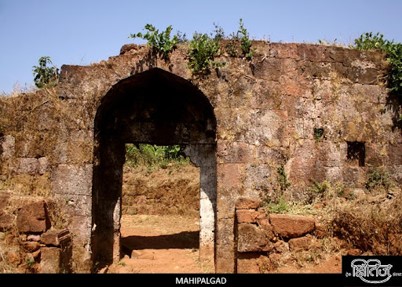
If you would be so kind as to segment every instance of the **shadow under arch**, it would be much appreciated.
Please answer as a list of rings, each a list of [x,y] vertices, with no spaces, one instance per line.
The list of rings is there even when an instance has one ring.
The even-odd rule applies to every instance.
[[[120,229],[123,165],[125,161],[125,143],[145,143],[161,145],[173,145],[178,144],[186,146],[185,152],[192,162],[200,168],[200,259],[214,262],[215,250],[216,185],[216,120],[212,106],[206,96],[190,82],[178,76],[158,68],[153,69],[134,75],[122,80],[113,86],[102,99],[97,111],[94,124],[95,134],[92,211],[92,226],[91,243],[93,266],[94,271],[120,259]]]

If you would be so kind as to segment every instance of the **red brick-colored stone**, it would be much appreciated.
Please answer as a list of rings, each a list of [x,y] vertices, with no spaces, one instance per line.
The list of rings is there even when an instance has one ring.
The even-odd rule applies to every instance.
[[[44,247],[42,248],[41,249],[41,259],[39,268],[39,272],[42,273],[60,273],[61,248],[51,247]]]
[[[288,243],[281,240],[280,240],[275,243],[274,244],[274,250],[278,253],[283,253],[289,251],[289,245]]]
[[[263,217],[261,217],[257,218],[257,223],[260,228],[264,231],[266,235],[270,240],[274,238],[275,236],[272,225],[269,222],[268,218],[265,216]]]
[[[50,226],[50,222],[48,216],[47,217],[46,205],[44,201],[40,201],[24,206],[18,210],[17,217],[17,228],[20,233],[34,233],[45,232]]]
[[[308,233],[313,231],[315,227],[315,222],[314,218],[310,217],[297,215],[279,214],[270,214],[269,216],[270,222],[273,227],[274,231],[278,236],[286,238],[291,238],[300,237]]]
[[[252,199],[244,198],[239,198],[236,202],[235,206],[237,210],[242,209],[256,209],[261,205],[261,201]]]
[[[29,252],[33,252],[37,251],[40,247],[40,244],[38,242],[32,241],[26,241],[28,242],[24,242],[20,245],[22,245],[25,251]]]
[[[68,230],[67,229],[63,230],[53,230],[51,229],[41,235],[41,237],[40,241],[44,244],[48,246],[54,246],[58,247],[58,246],[62,245],[63,242],[66,241],[70,240],[70,234]]]
[[[236,213],[237,222],[240,223],[256,223],[258,218],[261,214],[261,212],[254,210],[237,210]]]
[[[289,245],[290,251],[307,250],[308,250],[311,244],[311,238],[309,237],[302,237],[298,238],[293,238],[288,241]]]
[[[273,268],[271,260],[268,257],[261,253],[242,253],[238,255],[237,262],[237,273],[263,273],[272,270]]]
[[[238,225],[238,252],[268,251],[272,250],[273,246],[269,239],[266,235],[264,231],[257,227],[256,225],[247,223],[243,223]]]

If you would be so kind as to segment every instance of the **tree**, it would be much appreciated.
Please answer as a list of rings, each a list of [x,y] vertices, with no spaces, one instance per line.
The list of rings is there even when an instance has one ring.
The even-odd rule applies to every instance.
[[[58,67],[54,66],[49,56],[43,56],[39,58],[39,66],[33,66],[33,72],[35,85],[39,88],[43,88],[49,86],[53,86],[57,83],[58,79]],[[53,65],[49,67],[48,65]]]

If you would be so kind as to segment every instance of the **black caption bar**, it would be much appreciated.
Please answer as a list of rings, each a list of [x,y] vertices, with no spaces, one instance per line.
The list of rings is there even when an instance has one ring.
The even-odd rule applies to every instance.
[[[206,286],[211,287],[215,286],[234,287],[245,287],[250,286],[254,287],[297,286],[302,286],[315,287],[330,286],[343,287],[342,274],[20,274],[2,274],[0,277],[0,286],[39,286],[43,287],[50,286],[70,286],[75,287],[86,286],[116,286],[121,283],[127,286],[158,286],[169,287]]]

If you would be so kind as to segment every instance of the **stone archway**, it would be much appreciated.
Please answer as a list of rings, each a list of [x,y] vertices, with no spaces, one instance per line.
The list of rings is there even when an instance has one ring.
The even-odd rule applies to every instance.
[[[200,169],[200,259],[214,261],[215,253],[216,182],[216,121],[212,107],[207,98],[202,92],[189,82],[175,75],[160,69],[155,68],[148,71],[127,78],[114,85],[103,98],[95,118],[95,142],[94,157],[92,219],[92,231],[91,240],[94,268],[101,267],[120,260],[120,229],[122,186],[122,170],[125,159],[125,143],[148,143],[162,145],[171,145],[178,144],[186,146],[185,152]]]

